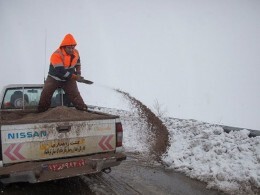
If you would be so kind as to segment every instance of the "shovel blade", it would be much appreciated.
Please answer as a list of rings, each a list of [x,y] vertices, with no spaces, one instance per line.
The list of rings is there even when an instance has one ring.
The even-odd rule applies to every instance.
[[[85,78],[82,82],[82,83],[89,84],[93,84],[93,82],[89,80],[85,80]]]

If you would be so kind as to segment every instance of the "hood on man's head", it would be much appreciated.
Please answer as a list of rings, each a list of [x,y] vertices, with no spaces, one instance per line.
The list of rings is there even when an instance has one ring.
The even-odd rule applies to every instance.
[[[60,47],[64,46],[73,45],[77,45],[77,43],[72,34],[67,34],[64,38],[60,45]]]

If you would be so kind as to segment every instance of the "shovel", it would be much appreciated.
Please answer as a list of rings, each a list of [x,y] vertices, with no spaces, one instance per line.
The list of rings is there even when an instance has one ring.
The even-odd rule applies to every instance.
[[[83,79],[82,79],[79,81],[78,82],[87,84],[91,85],[89,84],[93,84],[93,82],[89,80]]]

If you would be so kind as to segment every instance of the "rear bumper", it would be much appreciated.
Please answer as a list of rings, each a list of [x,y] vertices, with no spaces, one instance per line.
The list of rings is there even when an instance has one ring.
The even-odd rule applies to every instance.
[[[122,161],[126,159],[126,155],[123,153],[115,153],[111,152],[109,153],[97,154],[89,156],[85,156],[69,158],[44,161],[36,162],[28,162],[16,164],[5,167],[0,167],[0,181],[3,183],[25,182],[34,183],[47,181],[65,178],[77,176],[82,175],[92,174],[100,172],[104,169],[115,166],[119,165]]]

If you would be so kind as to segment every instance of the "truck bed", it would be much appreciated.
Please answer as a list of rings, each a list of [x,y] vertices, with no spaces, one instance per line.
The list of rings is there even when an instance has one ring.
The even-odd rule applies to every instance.
[[[100,112],[88,111],[89,112],[77,110],[75,108],[71,108],[64,106],[58,106],[60,107],[50,108],[47,112],[37,113],[37,111],[33,110],[2,111],[1,110],[0,117],[0,125],[3,124],[22,124],[33,123],[54,122],[77,121],[99,120],[106,119],[111,119],[120,118],[117,116]]]
[[[62,158],[70,158],[76,156],[82,156],[112,151],[116,151],[116,141],[117,137],[116,132],[116,124],[121,120],[116,116],[104,113],[80,111],[73,108],[59,106],[42,113],[30,112],[23,112],[13,111],[12,113],[2,112],[2,118],[0,126],[1,132],[1,149],[3,154],[2,163],[7,164],[30,161],[35,161]]]

